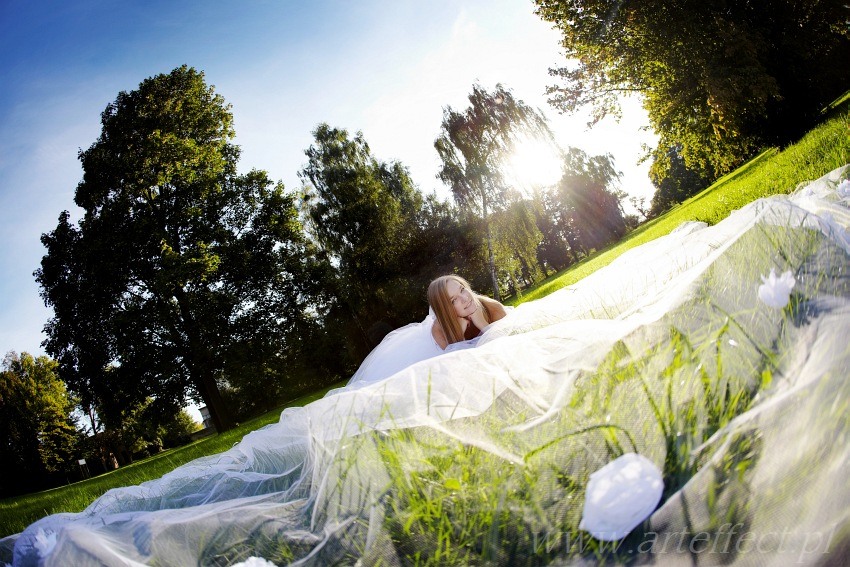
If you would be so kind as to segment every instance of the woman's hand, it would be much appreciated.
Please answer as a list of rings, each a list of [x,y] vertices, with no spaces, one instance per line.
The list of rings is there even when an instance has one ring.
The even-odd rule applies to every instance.
[[[472,324],[479,331],[484,329],[491,321],[487,322],[486,316],[481,304],[489,299],[483,296],[477,296],[478,301],[476,303],[475,310],[466,317],[468,324]]]

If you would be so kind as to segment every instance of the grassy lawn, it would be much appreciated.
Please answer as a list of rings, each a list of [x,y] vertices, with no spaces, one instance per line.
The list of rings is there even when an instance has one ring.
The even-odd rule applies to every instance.
[[[297,399],[277,409],[270,411],[227,432],[210,436],[178,448],[168,450],[99,476],[65,486],[41,492],[0,500],[0,537],[20,532],[29,524],[46,515],[61,512],[77,512],[82,510],[98,497],[112,488],[137,484],[160,477],[177,467],[197,458],[218,453],[230,448],[248,433],[269,424],[278,422],[283,408],[302,406],[325,395],[330,389],[343,386],[342,382],[330,387]]]
[[[589,257],[565,271],[552,277],[521,297],[509,302],[514,304],[542,297],[558,289],[572,284],[610,263],[627,250],[669,233],[683,222],[693,220],[715,224],[735,210],[758,198],[792,192],[800,182],[814,179],[850,161],[850,113],[848,109],[848,96],[831,110],[832,115],[797,143],[782,150],[769,149],[684,203],[632,232],[620,242]],[[180,448],[168,451],[92,479],[43,492],[0,501],[0,536],[17,533],[30,523],[48,514],[79,511],[110,488],[136,484],[156,478],[193,459],[220,452],[230,447],[251,431],[278,421],[282,407],[250,421],[227,433],[206,438]],[[293,401],[284,407],[301,406],[323,396],[329,388]]]

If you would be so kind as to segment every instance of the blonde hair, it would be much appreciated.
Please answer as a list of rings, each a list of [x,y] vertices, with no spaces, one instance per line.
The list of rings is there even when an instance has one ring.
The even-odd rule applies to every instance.
[[[452,275],[445,275],[437,278],[430,283],[427,294],[429,304],[433,310],[437,319],[441,326],[448,344],[464,341],[464,334],[447,290],[448,281],[454,281],[467,289],[470,293],[477,306],[482,312],[487,323],[491,322],[490,313],[477,294],[473,291],[469,282],[460,276]]]

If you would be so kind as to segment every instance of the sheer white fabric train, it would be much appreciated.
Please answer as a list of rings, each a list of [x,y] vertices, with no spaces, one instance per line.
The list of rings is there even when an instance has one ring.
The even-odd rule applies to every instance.
[[[705,321],[722,310],[731,314],[728,341],[715,344],[725,355],[723,369],[732,377],[764,365],[764,349],[776,344],[787,350],[772,359],[773,385],[759,394],[758,403],[704,443],[715,451],[680,493],[670,496],[649,520],[658,532],[695,533],[716,519],[704,507],[710,489],[721,506],[737,491],[746,499],[746,526],[753,533],[782,533],[786,528],[809,534],[826,528],[846,533],[850,494],[846,481],[846,448],[835,438],[850,438],[850,421],[839,419],[847,407],[833,402],[850,398],[846,377],[850,368],[850,284],[846,284],[850,251],[848,199],[834,189],[849,174],[845,166],[789,196],[755,201],[713,227],[691,222],[671,234],[634,249],[578,284],[520,306],[485,330],[474,347],[441,353],[429,335],[432,316],[390,334],[347,385],[304,407],[284,410],[278,423],[253,432],[228,451],[191,462],[154,481],[109,491],[81,513],[53,515],[34,523],[21,534],[0,540],[0,559],[19,566],[48,565],[234,564],[256,555],[282,562],[279,549],[290,550],[286,563],[319,565],[379,553],[382,561],[399,562],[388,529],[386,497],[390,479],[387,464],[366,439],[404,428],[430,439],[447,439],[482,451],[519,470],[555,419],[570,412],[576,380],[594,370],[623,344],[638,354],[668,340],[670,326],[697,335],[718,332]],[[756,293],[762,277],[792,257],[805,258],[795,268],[801,297],[810,293],[809,308],[803,319],[783,322],[786,313],[760,304]],[[631,430],[636,452],[663,468],[668,446],[649,415],[624,402],[612,418],[622,430]],[[731,445],[751,443],[751,483],[739,487],[741,474],[719,485],[715,478]],[[576,473],[595,471],[606,463],[587,438],[575,436],[573,445],[557,445],[572,460],[558,465]],[[523,514],[544,514],[539,530],[562,505],[555,495]],[[753,556],[725,555],[723,564],[747,563]],[[424,456],[404,464],[410,470],[430,466]],[[795,512],[799,502],[806,502],[806,515]],[[773,565],[787,560],[774,550]],[[564,487],[554,482],[551,488],[556,496]],[[686,553],[677,562],[696,561]],[[829,419],[829,427],[811,425]],[[641,395],[641,385],[627,387]]]
[[[378,346],[369,354],[349,381],[346,387],[361,387],[384,379],[414,363],[442,354],[442,349],[431,339],[431,329],[434,319],[433,313],[429,313],[423,321],[409,324],[393,331],[386,335]]]

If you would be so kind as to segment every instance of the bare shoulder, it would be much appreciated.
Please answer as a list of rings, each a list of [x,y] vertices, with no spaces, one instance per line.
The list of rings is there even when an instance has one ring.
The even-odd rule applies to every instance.
[[[444,350],[448,347],[448,342],[444,331],[439,321],[435,320],[432,326],[431,331],[433,337],[438,346]]]
[[[506,316],[506,311],[504,307],[500,302],[485,296],[479,296],[479,298],[486,307],[491,316],[492,320],[491,322],[498,321]]]

